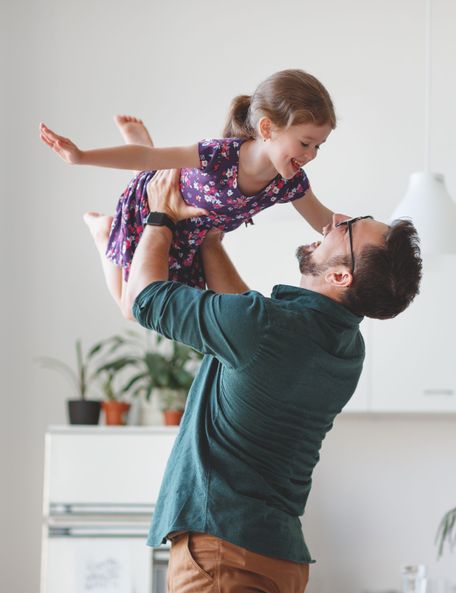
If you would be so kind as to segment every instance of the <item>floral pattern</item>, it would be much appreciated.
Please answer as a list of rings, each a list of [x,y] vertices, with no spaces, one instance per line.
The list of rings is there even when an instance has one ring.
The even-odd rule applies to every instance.
[[[309,186],[308,178],[302,168],[291,180],[285,180],[279,174],[260,192],[252,196],[245,196],[239,189],[237,183],[240,146],[244,140],[233,138],[217,140],[204,140],[199,143],[201,169],[181,169],[180,187],[183,198],[188,204],[203,208],[209,212],[208,216],[192,218],[178,223],[171,247],[169,261],[170,279],[203,288],[205,284],[204,274],[201,260],[200,247],[208,231],[214,227],[227,232],[234,230],[243,223],[249,224],[255,214],[277,203],[285,203],[302,197]],[[142,171],[131,181],[119,200],[111,229],[106,256],[124,269],[124,278],[127,282],[132,258],[143,230],[143,221],[149,212],[147,197],[147,184],[156,171]]]

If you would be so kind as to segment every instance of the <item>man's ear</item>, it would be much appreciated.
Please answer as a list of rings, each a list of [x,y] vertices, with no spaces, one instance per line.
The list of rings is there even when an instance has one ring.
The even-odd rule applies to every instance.
[[[258,130],[261,138],[265,141],[269,140],[271,138],[272,124],[271,120],[267,117],[263,115],[258,122]]]
[[[342,267],[333,268],[327,271],[325,275],[325,279],[327,283],[336,288],[347,288],[352,285],[353,277],[351,272],[347,267],[342,266]]]

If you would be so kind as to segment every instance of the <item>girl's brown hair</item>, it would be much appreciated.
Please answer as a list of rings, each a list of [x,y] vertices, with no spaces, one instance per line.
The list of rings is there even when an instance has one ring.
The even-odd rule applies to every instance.
[[[261,117],[267,116],[277,128],[286,128],[290,126],[305,123],[313,123],[317,125],[329,124],[333,130],[336,126],[336,118],[332,101],[326,88],[313,76],[299,69],[289,69],[275,73],[260,84],[252,96],[242,95],[235,97],[232,102],[223,132],[223,137],[255,138],[257,134],[257,124]]]

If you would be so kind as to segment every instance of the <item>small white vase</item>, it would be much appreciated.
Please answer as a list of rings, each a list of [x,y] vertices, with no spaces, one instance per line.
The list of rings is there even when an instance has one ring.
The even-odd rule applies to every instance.
[[[147,426],[161,426],[164,424],[162,412],[160,408],[160,389],[154,388],[148,401],[143,396],[141,397],[140,414],[140,424]]]

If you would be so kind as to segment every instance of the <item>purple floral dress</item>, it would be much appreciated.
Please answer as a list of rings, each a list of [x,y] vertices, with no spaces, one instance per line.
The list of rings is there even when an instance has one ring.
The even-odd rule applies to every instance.
[[[291,179],[287,180],[278,175],[260,192],[252,196],[244,196],[239,189],[237,182],[240,146],[244,140],[235,138],[218,139],[199,142],[199,152],[201,165],[199,169],[181,169],[180,187],[183,198],[187,204],[205,209],[209,212],[209,216],[197,217],[177,223],[170,251],[169,266],[171,280],[182,282],[192,286],[205,288],[205,279],[201,260],[200,247],[208,231],[214,227],[226,232],[234,230],[244,222],[249,223],[255,214],[277,203],[285,203],[302,197],[309,187],[307,176],[302,169]],[[133,255],[143,230],[143,221],[149,212],[147,197],[147,184],[156,171],[143,171],[132,180],[119,200],[112,226],[106,254],[108,258],[124,269],[124,280],[127,280]]]

